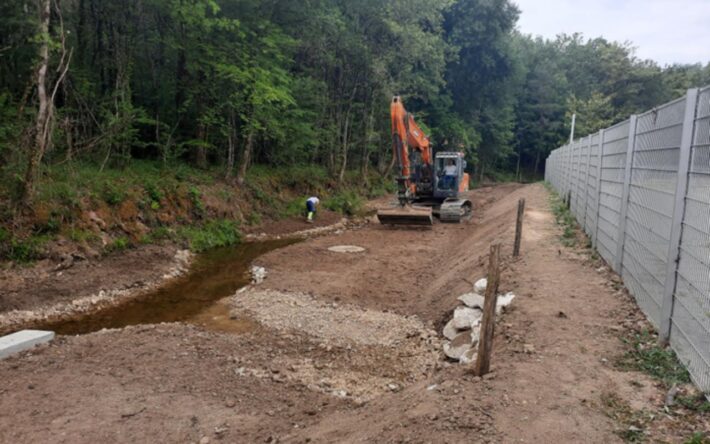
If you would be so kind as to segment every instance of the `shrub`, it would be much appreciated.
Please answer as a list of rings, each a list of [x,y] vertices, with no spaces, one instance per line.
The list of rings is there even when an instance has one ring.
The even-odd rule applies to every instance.
[[[241,234],[236,223],[229,220],[215,220],[200,226],[183,227],[180,231],[180,235],[186,240],[189,245],[190,249],[196,252],[200,252],[218,247],[233,245],[239,243],[241,239]]]
[[[353,191],[349,190],[339,192],[324,201],[324,207],[332,211],[336,211],[348,215],[355,215],[361,213],[363,206],[363,198]]]
[[[113,241],[113,242],[106,246],[105,250],[108,252],[117,252],[122,251],[128,249],[131,245],[130,240],[125,237],[120,237]]]
[[[42,249],[44,245],[49,239],[47,235],[33,236],[26,239],[21,239],[13,236],[7,230],[0,228],[0,259],[4,259],[21,263],[27,263],[32,262],[41,258],[43,254]]]
[[[123,190],[115,183],[107,181],[104,184],[101,191],[101,196],[104,201],[108,204],[112,206],[116,206],[120,204],[125,200],[126,196],[126,192]]]
[[[205,213],[205,209],[204,205],[202,201],[202,195],[199,189],[195,186],[191,186],[188,191],[188,195],[193,207],[193,212],[196,217],[200,218],[204,217]]]

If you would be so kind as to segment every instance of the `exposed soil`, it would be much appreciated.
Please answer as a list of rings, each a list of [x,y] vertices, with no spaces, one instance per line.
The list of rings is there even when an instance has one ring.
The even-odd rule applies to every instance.
[[[172,245],[151,245],[91,260],[75,260],[70,268],[64,269],[56,262],[48,260],[43,261],[32,267],[17,267],[0,270],[0,312],[15,310],[31,310],[40,307],[62,302],[68,302],[81,297],[97,293],[101,290],[116,289],[127,289],[141,286],[171,271],[175,267],[174,258],[177,248]]]
[[[710,417],[663,406],[665,394],[660,385],[643,374],[617,370],[612,362],[625,351],[619,337],[645,324],[638,311],[607,269],[590,260],[586,251],[562,247],[543,186],[506,185],[472,191],[476,212],[473,221],[458,225],[435,224],[432,229],[393,229],[373,224],[306,241],[267,254],[256,261],[269,272],[264,283],[247,287],[221,304],[232,312],[220,325],[234,324],[235,328],[211,331],[178,323],[132,327],[58,339],[49,345],[0,362],[0,432],[2,442],[286,442],[620,442],[630,426],[622,417],[630,412],[648,418],[639,437],[649,441],[682,442],[694,433],[710,430]],[[466,366],[444,362],[437,334],[457,304],[456,298],[484,274],[489,244],[502,240],[505,257],[501,291],[512,291],[518,296],[497,324],[492,374],[483,379],[474,377]],[[522,196],[528,200],[521,260],[510,259],[517,201]],[[364,253],[336,253],[327,249],[338,244],[365,247]]]
[[[266,236],[273,237],[281,235],[286,235],[316,228],[328,227],[338,223],[344,217],[340,214],[332,211],[321,209],[317,213],[313,223],[308,223],[305,218],[292,217],[276,221],[271,221],[259,226],[253,227],[248,227],[245,231],[248,235],[252,235],[256,237],[264,237]]]

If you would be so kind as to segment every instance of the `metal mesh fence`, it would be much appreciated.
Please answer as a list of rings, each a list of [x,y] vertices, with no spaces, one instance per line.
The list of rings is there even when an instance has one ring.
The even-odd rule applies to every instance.
[[[661,336],[668,339],[700,388],[710,395],[710,86],[702,89],[689,90],[686,96],[554,150],[546,161],[546,180],[562,195],[570,198],[570,209],[601,255],[622,277],[627,287],[651,322],[658,328]]]

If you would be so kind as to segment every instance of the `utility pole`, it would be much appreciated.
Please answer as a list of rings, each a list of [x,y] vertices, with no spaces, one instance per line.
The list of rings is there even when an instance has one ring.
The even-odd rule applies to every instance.
[[[573,113],[571,126],[570,139],[570,143],[571,145],[574,141],[575,130],[576,120],[576,113]]]

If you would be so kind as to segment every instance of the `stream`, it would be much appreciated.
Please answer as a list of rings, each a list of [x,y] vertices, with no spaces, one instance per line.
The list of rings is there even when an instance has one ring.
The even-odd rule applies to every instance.
[[[50,330],[62,335],[77,335],[86,334],[104,329],[119,328],[143,324],[156,324],[166,322],[185,322],[200,326],[208,330],[235,333],[243,333],[256,329],[256,323],[248,318],[237,318],[230,316],[229,306],[219,301],[234,294],[237,290],[251,283],[249,270],[253,261],[260,256],[271,251],[296,243],[298,240],[286,239],[280,240],[245,243],[235,246],[212,250],[197,256],[188,273],[151,292],[125,303],[96,312],[71,319],[52,322],[42,325],[42,329]]]

